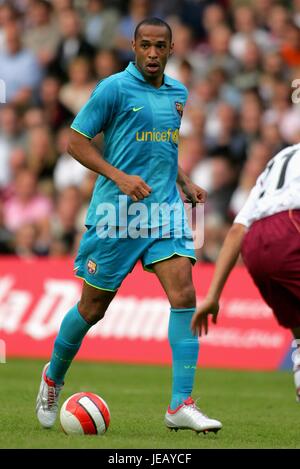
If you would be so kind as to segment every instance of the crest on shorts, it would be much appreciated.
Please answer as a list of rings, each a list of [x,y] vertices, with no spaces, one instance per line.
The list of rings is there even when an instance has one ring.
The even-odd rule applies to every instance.
[[[87,263],[87,269],[90,275],[91,274],[95,274],[97,267],[97,265],[93,260],[89,259]]]
[[[184,107],[182,103],[178,102],[175,102],[176,109],[177,111],[180,116],[181,118],[183,114],[183,107]]]

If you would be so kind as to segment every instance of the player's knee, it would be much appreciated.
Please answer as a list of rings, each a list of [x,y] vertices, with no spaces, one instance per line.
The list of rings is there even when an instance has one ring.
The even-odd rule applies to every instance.
[[[104,303],[98,300],[85,300],[81,299],[79,303],[78,308],[81,314],[88,323],[93,324],[97,323],[100,320],[104,317],[107,307],[107,306],[103,304]]]
[[[179,289],[175,289],[171,292],[170,299],[171,305],[172,307],[177,309],[182,308],[191,308],[195,306],[196,304],[196,297],[195,290],[192,284],[189,284],[185,285]]]

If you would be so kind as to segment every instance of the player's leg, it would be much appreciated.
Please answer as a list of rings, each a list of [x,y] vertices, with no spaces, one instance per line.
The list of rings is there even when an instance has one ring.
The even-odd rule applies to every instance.
[[[222,426],[220,422],[203,415],[195,405],[191,397],[197,363],[199,348],[199,344],[198,337],[193,334],[190,328],[191,318],[195,311],[196,299],[192,278],[192,271],[190,258],[185,257],[175,256],[167,260],[156,263],[152,265],[153,270],[159,279],[167,295],[171,305],[168,333],[169,342],[172,350],[172,397],[170,405],[165,417],[165,423],[171,429],[188,428],[198,431],[218,431]]]
[[[300,263],[299,259],[300,241],[299,233],[293,223],[289,211],[284,211],[270,217],[266,217],[251,226],[244,240],[242,248],[242,256],[245,264],[254,282],[258,288],[263,298],[273,311],[275,318],[282,327],[290,330],[298,344],[297,349],[293,355],[294,359],[293,369],[294,373],[294,381],[298,400],[300,403],[300,351],[299,347],[300,339]],[[298,210],[294,215],[299,216]]]
[[[76,276],[85,280],[80,301],[68,312],[63,321],[56,339],[50,363],[45,366],[37,401],[37,416],[44,427],[50,427],[54,424],[58,408],[58,397],[66,373],[81,344],[84,337],[92,325],[101,319],[125,277],[132,269],[144,249],[143,240],[135,240],[104,237],[98,237],[97,226],[90,226],[83,236],[75,262],[75,268]]]
[[[36,412],[41,425],[47,428],[51,427],[55,422],[58,410],[58,400],[60,392],[62,388],[65,375],[80,347],[83,339],[92,325],[93,325],[103,318],[106,310],[116,293],[116,291],[106,291],[91,286],[84,282],[81,299],[79,303],[72,308],[66,315],[63,320],[55,341],[50,363],[45,365],[43,370],[41,383],[37,399]]]
[[[160,281],[168,297],[171,306],[168,333],[169,342],[172,350],[173,368],[173,377],[172,396],[170,407],[172,410],[176,408],[186,399],[191,396],[194,380],[195,371],[198,357],[199,347],[198,337],[193,335],[190,329],[190,322],[195,310],[196,300],[194,287],[192,282],[191,263],[188,258],[175,256],[167,260],[153,264],[153,269]]]
[[[296,391],[296,397],[298,402],[300,403],[300,327],[296,328],[293,328],[292,331],[294,337],[297,344],[297,349],[293,355],[293,366],[294,380]]]
[[[63,383],[64,377],[73,359],[80,347],[83,339],[91,326],[95,324],[104,317],[105,312],[117,291],[108,291],[93,287],[84,282],[80,301],[67,313],[62,322],[59,332],[55,341],[49,368],[46,373],[47,377],[59,384]]]

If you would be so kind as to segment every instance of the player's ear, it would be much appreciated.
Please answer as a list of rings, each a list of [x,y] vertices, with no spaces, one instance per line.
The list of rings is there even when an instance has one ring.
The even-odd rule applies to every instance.
[[[135,40],[132,40],[131,43],[132,49],[135,53],[136,49],[136,45]]]
[[[169,56],[169,57],[173,55],[174,47],[174,43],[171,43],[170,47]]]

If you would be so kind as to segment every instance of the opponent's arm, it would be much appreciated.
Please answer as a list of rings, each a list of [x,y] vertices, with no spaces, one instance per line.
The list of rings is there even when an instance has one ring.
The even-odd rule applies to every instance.
[[[206,201],[207,195],[206,191],[195,184],[190,180],[190,179],[184,172],[180,166],[178,166],[178,169],[177,182],[186,196],[185,202],[192,202],[192,204],[200,203],[204,203]]]
[[[217,323],[217,316],[219,309],[219,299],[226,281],[238,258],[246,231],[246,226],[239,223],[234,223],[230,229],[225,239],[217,260],[215,270],[211,284],[205,299],[197,309],[192,319],[191,326],[194,333],[202,334],[202,329],[207,335],[208,329],[208,315],[212,314],[213,318],[212,319],[213,323]]]
[[[133,201],[141,200],[150,195],[151,189],[143,180],[140,176],[134,175],[129,175],[122,171],[116,168],[105,160],[91,143],[90,139],[72,129],[71,132],[68,147],[68,152],[78,161],[84,166],[113,181],[125,195],[130,196]]]

